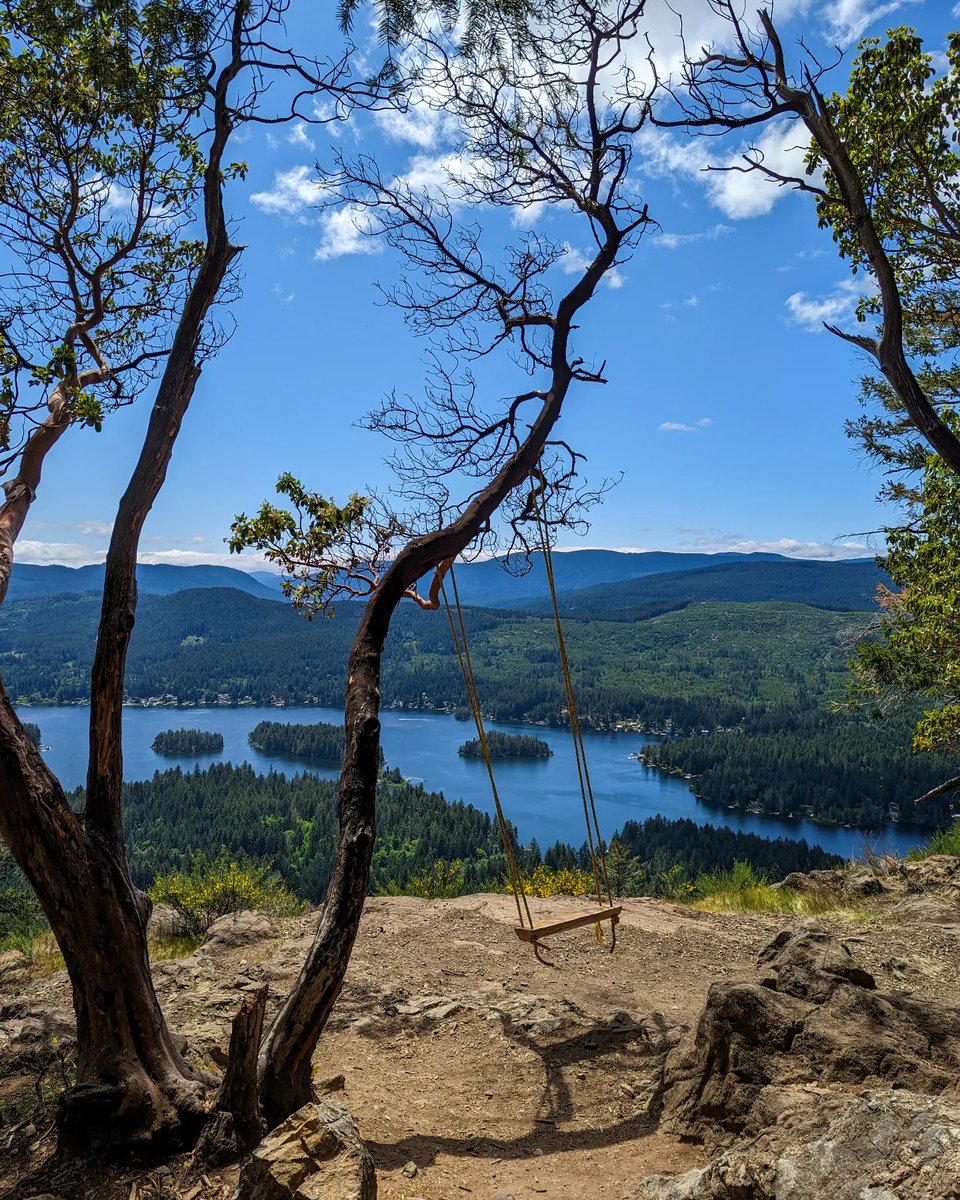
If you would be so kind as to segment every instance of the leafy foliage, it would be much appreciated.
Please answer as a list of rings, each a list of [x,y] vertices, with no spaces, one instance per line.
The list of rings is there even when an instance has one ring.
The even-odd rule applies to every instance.
[[[936,702],[921,717],[912,736],[915,751],[942,749],[955,754],[960,748],[960,479],[935,455],[928,455],[922,486],[912,506],[912,523],[888,533],[887,568],[900,590],[883,592],[877,637],[859,645],[855,667],[861,691],[881,706],[917,696]]]
[[[200,159],[190,128],[202,97],[203,81],[198,62],[207,31],[203,5],[187,0],[99,0],[94,5],[78,0],[19,0],[0,9],[0,86],[5,99],[0,118],[0,233],[12,262],[0,291],[0,446],[15,449],[33,426],[28,415],[58,391],[58,410],[67,418],[99,429],[107,411],[138,393],[165,350],[170,321],[197,260],[197,245],[186,235],[200,176]]]
[[[202,851],[193,851],[185,868],[158,875],[148,893],[153,901],[170,905],[179,913],[191,931],[197,933],[204,931],[219,917],[242,910],[260,910],[276,915],[292,915],[302,910],[304,906],[267,864],[258,864],[246,858],[235,859],[224,847],[212,860]]]
[[[466,874],[462,860],[456,859],[449,862],[437,860],[428,868],[413,875],[405,890],[405,894],[431,899],[454,898],[463,894]]]
[[[533,871],[522,876],[524,890],[529,897],[548,897],[562,895],[578,897],[589,895],[594,889],[594,881],[592,873],[579,867],[567,866],[551,867],[540,863]]]

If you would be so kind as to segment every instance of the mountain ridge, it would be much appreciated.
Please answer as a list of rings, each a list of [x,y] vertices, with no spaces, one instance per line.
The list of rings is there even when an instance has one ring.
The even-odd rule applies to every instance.
[[[692,575],[722,567],[750,570],[762,563],[792,564],[803,563],[823,569],[825,580],[832,569],[873,560],[846,560],[839,562],[791,559],[781,555],[761,553],[748,554],[653,551],[573,550],[555,554],[554,564],[558,590],[562,593],[578,593],[664,575]],[[138,587],[142,595],[168,595],[197,588],[230,587],[262,599],[283,600],[280,576],[263,570],[249,571],[215,564],[140,564],[137,569]],[[530,570],[517,575],[498,558],[458,565],[457,576],[461,600],[465,604],[484,607],[524,608],[550,595],[541,555],[534,555]],[[9,593],[11,601],[43,596],[102,592],[104,564],[71,567],[60,564],[14,564]],[[692,588],[690,599],[698,598],[697,588]],[[581,607],[579,600],[569,608]]]

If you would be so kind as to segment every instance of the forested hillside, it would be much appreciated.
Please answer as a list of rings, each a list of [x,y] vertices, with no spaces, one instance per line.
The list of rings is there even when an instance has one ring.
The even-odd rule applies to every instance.
[[[913,801],[940,782],[957,775],[957,757],[946,753],[912,754],[910,748],[913,717],[905,715],[882,722],[865,721],[849,716],[788,708],[757,716],[744,728],[722,734],[691,736],[666,740],[643,753],[645,763],[674,773],[694,776],[691,789],[708,803],[784,816],[808,815],[822,820],[878,828],[892,818],[923,824],[940,825],[950,821],[950,796],[915,806]]]
[[[664,769],[695,776],[696,793],[712,803],[773,813],[805,813],[821,819],[876,828],[894,811],[925,824],[942,823],[948,813],[945,802],[914,812],[912,800],[957,771],[947,756],[911,756],[907,722],[883,725],[829,715],[825,702],[845,695],[849,648],[870,617],[794,604],[713,602],[692,604],[635,621],[574,619],[566,622],[569,651],[584,722],[604,728],[624,720],[645,729],[687,735],[650,751],[648,761]],[[346,655],[358,620],[354,606],[344,604],[333,619],[309,623],[286,607],[225,589],[143,597],[129,660],[126,691],[134,701],[171,697],[182,703],[342,703]],[[0,665],[9,689],[19,702],[78,702],[88,697],[91,638],[99,607],[95,596],[71,596],[6,605],[0,613]],[[483,711],[492,719],[562,722],[565,705],[552,621],[546,617],[513,611],[465,609]],[[383,673],[384,704],[466,711],[463,684],[443,613],[423,613],[412,605],[400,611],[389,639]]]
[[[681,570],[563,593],[560,599],[561,613],[584,618],[633,621],[653,604],[681,604],[706,601],[749,603],[765,601],[800,603],[820,608],[841,611],[869,610],[873,605],[878,584],[892,585],[889,577],[871,561],[831,562],[782,560],[728,563],[706,566],[696,570]],[[518,601],[514,604],[528,611],[549,612],[548,602],[525,603]]]
[[[213,856],[222,847],[271,863],[296,893],[315,902],[322,900],[332,862],[336,835],[336,784],[307,776],[258,775],[250,766],[215,765],[207,770],[186,773],[176,769],[157,774],[152,781],[125,785],[126,829],[136,881],[146,887],[158,873],[181,865],[195,849]],[[372,888],[401,887],[438,860],[463,862],[465,892],[502,887],[507,872],[495,821],[468,804],[446,802],[441,795],[403,781],[398,772],[387,772],[381,779],[378,801],[378,838],[373,867]],[[773,879],[794,870],[807,870],[835,864],[838,859],[803,841],[769,840],[683,821],[657,820],[640,826],[629,822],[622,835],[636,880],[645,868],[652,892],[669,885],[657,879],[661,871],[676,866],[692,877],[701,870],[728,869],[737,858],[750,862]],[[587,864],[587,850],[556,845],[543,858],[552,865]],[[533,841],[518,853],[524,871],[541,862],[541,851]]]
[[[585,721],[600,726],[626,719],[647,728],[689,730],[731,726],[773,705],[810,703],[813,698],[842,692],[849,642],[866,617],[785,604],[716,604],[694,605],[637,622],[570,622],[566,636]],[[229,591],[196,590],[165,597],[143,597],[128,661],[126,692],[134,701],[167,696],[184,703],[271,702],[338,704],[342,702],[346,656],[358,620],[355,605],[342,605],[334,619],[309,623],[284,606]],[[90,660],[99,602],[89,595],[6,605],[0,614],[0,667],[8,689],[19,702],[75,703],[88,697]],[[481,702],[490,718],[558,722],[565,706],[552,622],[543,616],[468,608],[466,616]],[[388,641],[383,680],[383,703],[455,708],[465,705],[462,680],[443,613],[424,613],[410,605],[399,612]]]

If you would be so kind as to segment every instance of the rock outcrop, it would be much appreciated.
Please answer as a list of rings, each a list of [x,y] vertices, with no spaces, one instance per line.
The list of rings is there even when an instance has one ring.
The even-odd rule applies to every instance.
[[[238,1200],[376,1200],[377,1188],[373,1161],[352,1117],[342,1105],[330,1101],[307,1105],[293,1114],[264,1139],[244,1166],[240,1176]]]
[[[761,954],[757,980],[714,983],[694,1034],[670,1054],[665,1067],[661,1127],[684,1138],[712,1143],[727,1140],[747,1129],[760,1094],[769,1086],[789,1087],[801,1084],[888,1085],[932,1096],[956,1096],[960,1077],[960,1008],[878,990],[872,975],[857,964],[844,944],[811,922],[782,934]]]
[[[780,1094],[767,1117],[777,1116],[759,1136],[741,1141],[706,1167],[677,1176],[653,1176],[642,1183],[635,1200],[811,1200],[822,1197],[831,1200],[956,1200],[960,1195],[960,1106],[905,1091],[869,1091],[851,1098],[811,1091]]]

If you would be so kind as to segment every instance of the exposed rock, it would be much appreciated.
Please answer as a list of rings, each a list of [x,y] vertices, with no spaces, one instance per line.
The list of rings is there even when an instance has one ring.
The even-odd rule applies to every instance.
[[[243,1168],[239,1181],[238,1200],[375,1200],[377,1192],[373,1161],[352,1117],[342,1105],[328,1101],[305,1106],[290,1116],[259,1145]]]
[[[808,873],[794,872],[788,875],[781,881],[772,886],[776,889],[784,889],[807,895],[822,895],[838,901],[842,899],[856,900],[878,895],[890,889],[875,872],[868,870],[831,869],[827,870],[815,870]]]
[[[278,935],[278,925],[264,912],[244,910],[221,917],[209,927],[203,945],[204,950],[212,953],[274,938]]]
[[[960,1106],[903,1091],[867,1092],[859,1096],[828,1099],[810,1092],[757,1137],[739,1143],[705,1168],[677,1176],[656,1176],[644,1181],[636,1195],[639,1200],[805,1200],[827,1196],[832,1200],[947,1200],[960,1196]]]
[[[0,1005],[0,1077],[41,1069],[58,1054],[71,1048],[75,1041],[75,1023],[71,1014],[61,1009],[49,1007],[22,998]]]
[[[667,1058],[662,1095],[662,1127],[687,1139],[711,1141],[741,1133],[749,1123],[755,1103],[768,1085],[884,1083],[931,1095],[956,1092],[960,1075],[960,1008],[877,990],[873,977],[855,962],[847,947],[811,922],[781,935],[760,955],[761,980],[714,983],[695,1031]]]
[[[900,870],[908,892],[927,892],[931,891],[952,894],[954,898],[960,893],[960,857],[945,855],[932,855],[918,861],[907,861],[902,864]]]
[[[808,873],[794,872],[788,874],[782,881],[772,886],[806,894],[839,894],[843,889],[845,877],[844,870],[814,870]]]
[[[162,903],[155,903],[148,921],[147,930],[148,936],[157,939],[166,939],[184,936],[190,933],[189,925],[184,916],[173,907]]]

